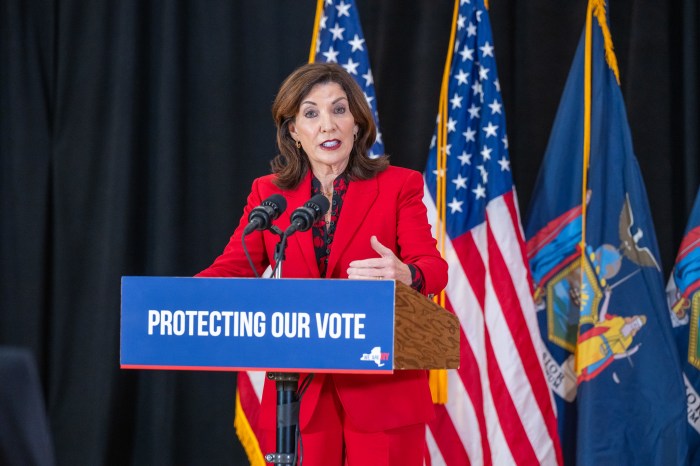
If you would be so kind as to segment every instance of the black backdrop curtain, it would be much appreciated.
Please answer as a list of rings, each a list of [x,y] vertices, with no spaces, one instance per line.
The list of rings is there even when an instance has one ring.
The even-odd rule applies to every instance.
[[[232,425],[236,374],[122,371],[118,368],[120,277],[124,275],[190,276],[204,267],[221,251],[238,219],[252,179],[267,172],[275,150],[270,105],[280,81],[308,57],[316,0],[94,1],[66,0],[0,0],[0,184],[2,216],[0,247],[0,344],[30,347],[38,363],[58,464],[149,464],[245,464]],[[611,25],[635,148],[646,183],[666,274],[670,271],[700,179],[698,159],[698,8],[696,0],[651,1],[610,0]],[[508,125],[513,172],[524,215],[584,19],[586,0],[491,0],[491,18]],[[453,6],[452,0],[357,0],[375,77],[384,142],[393,163],[422,171],[433,129]]]

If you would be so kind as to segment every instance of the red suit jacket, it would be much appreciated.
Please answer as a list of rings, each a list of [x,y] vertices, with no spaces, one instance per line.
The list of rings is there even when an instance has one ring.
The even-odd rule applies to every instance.
[[[373,179],[351,181],[346,192],[331,249],[327,271],[327,278],[347,278],[347,269],[351,261],[379,256],[370,246],[370,236],[375,235],[382,244],[389,248],[405,263],[417,266],[423,274],[425,294],[438,293],[447,283],[447,265],[438,252],[427,221],[426,209],[423,203],[423,179],[420,173],[404,168],[390,167]],[[346,415],[357,428],[370,432],[385,430],[427,421],[434,416],[426,371],[398,371],[391,375],[329,375],[317,374],[303,396],[300,413],[300,425],[302,430],[311,418],[325,377],[332,377]],[[311,174],[309,173],[295,190],[282,190],[273,184],[274,174],[255,179],[240,222],[224,251],[213,264],[197,275],[207,277],[237,277],[254,276],[242,247],[241,236],[251,210],[272,194],[282,194],[287,200],[287,209],[274,223],[284,231],[290,224],[290,214],[309,199],[311,194]],[[320,278],[311,231],[296,233],[289,238],[281,274],[286,278]],[[259,274],[269,265],[274,266],[274,253],[279,237],[269,231],[263,232],[256,231],[246,237],[246,245]],[[261,428],[275,429],[276,395],[274,382],[266,381],[262,399]]]

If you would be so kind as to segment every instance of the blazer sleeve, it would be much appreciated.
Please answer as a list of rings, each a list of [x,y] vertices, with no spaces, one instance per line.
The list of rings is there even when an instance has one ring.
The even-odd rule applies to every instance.
[[[242,236],[243,230],[247,224],[250,211],[261,203],[263,198],[261,191],[261,179],[256,179],[253,183],[243,214],[225,249],[214,261],[210,266],[198,273],[196,277],[253,277],[254,273],[243,249]],[[270,263],[264,233],[260,231],[255,231],[245,236],[245,244],[258,275],[261,275]]]
[[[437,243],[432,235],[430,225],[427,218],[427,210],[423,201],[424,189],[423,177],[419,172],[410,171],[400,191],[398,198],[398,211],[397,230],[398,256],[404,263],[414,265],[420,269],[425,283],[423,291],[426,295],[438,293],[446,286],[448,277],[448,266],[437,249]]]

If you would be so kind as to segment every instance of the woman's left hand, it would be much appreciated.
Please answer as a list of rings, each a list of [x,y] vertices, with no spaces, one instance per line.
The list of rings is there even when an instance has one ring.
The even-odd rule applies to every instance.
[[[410,286],[412,282],[411,272],[408,266],[399,260],[392,250],[386,247],[379,242],[375,235],[370,239],[372,248],[382,257],[360,260],[356,260],[351,262],[347,271],[348,278],[353,279],[387,279],[400,281]]]

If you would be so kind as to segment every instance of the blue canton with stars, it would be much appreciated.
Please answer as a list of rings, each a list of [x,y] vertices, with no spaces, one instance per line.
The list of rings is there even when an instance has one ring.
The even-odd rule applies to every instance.
[[[361,26],[358,12],[353,0],[325,0],[323,12],[320,20],[316,51],[315,62],[337,63],[344,67],[355,79],[362,89],[371,108],[377,128],[377,138],[370,151],[369,157],[376,157],[384,154],[384,149],[379,128],[375,89],[369,61],[369,57]]]
[[[448,91],[446,202],[446,227],[449,237],[455,238],[484,222],[486,203],[512,190],[512,179],[509,160],[504,111],[496,67],[490,21],[482,0],[462,0],[459,7],[455,43],[450,72]],[[427,186],[435,199],[437,168],[437,127],[431,143],[425,175]]]

